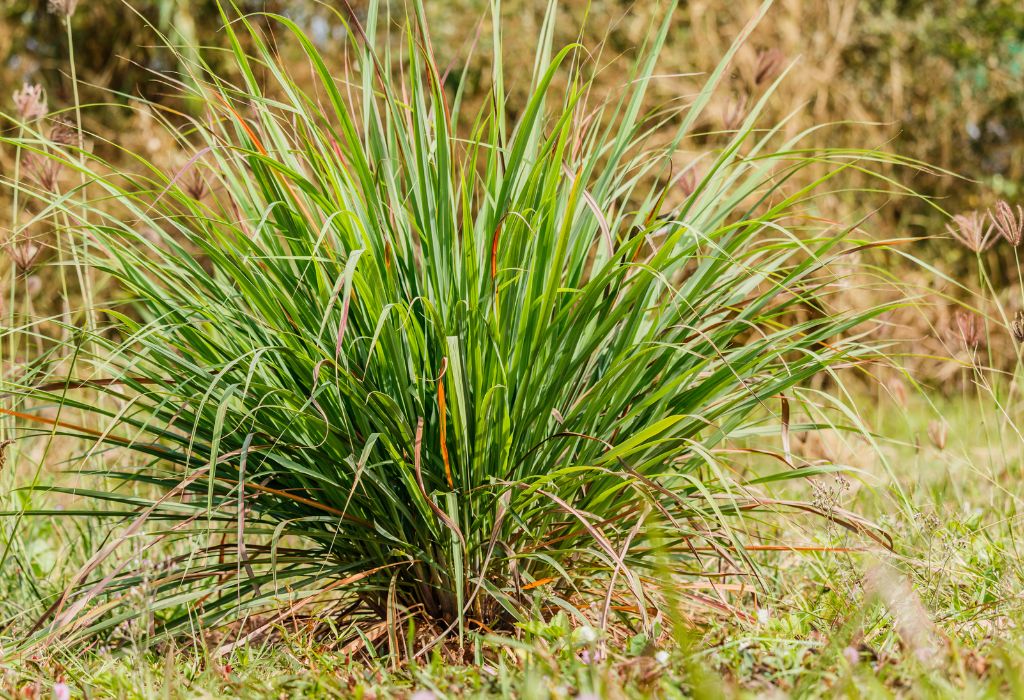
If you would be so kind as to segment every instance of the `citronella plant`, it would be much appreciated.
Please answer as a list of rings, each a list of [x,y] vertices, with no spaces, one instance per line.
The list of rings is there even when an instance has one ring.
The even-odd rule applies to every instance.
[[[844,229],[815,216],[815,196],[844,168],[864,169],[883,156],[862,151],[805,152],[776,125],[755,130],[769,87],[706,160],[683,194],[671,157],[694,131],[742,36],[696,95],[650,110],[649,93],[660,50],[674,21],[671,6],[644,46],[623,90],[601,101],[588,90],[597,61],[580,46],[554,47],[555,2],[549,3],[527,99],[511,118],[506,85],[524,78],[503,73],[500,7],[493,6],[491,96],[477,114],[462,113],[462,92],[442,82],[419,1],[399,34],[374,1],[358,24],[350,17],[346,59],[328,59],[287,16],[262,17],[276,26],[273,44],[243,16],[222,16],[237,68],[230,76],[193,64],[179,88],[207,107],[201,118],[177,114],[166,125],[192,154],[184,168],[166,171],[136,154],[130,173],[82,153],[90,198],[37,194],[44,210],[87,212],[90,264],[124,293],[101,310],[102,326],[89,339],[73,334],[59,355],[76,359],[49,369],[44,355],[26,379],[7,378],[23,433],[52,430],[93,441],[79,461],[76,485],[51,487],[77,496],[74,518],[90,512],[83,502],[104,501],[114,529],[58,597],[43,602],[33,631],[74,641],[136,617],[131,593],[144,586],[157,636],[267,614],[238,638],[249,640],[301,612],[361,629],[396,652],[418,653],[433,639],[483,630],[512,630],[538,609],[562,608],[593,624],[608,624],[611,608],[645,626],[662,600],[657,577],[701,577],[718,558],[739,572],[757,573],[744,537],[755,511],[816,508],[767,498],[762,485],[831,469],[778,463],[768,476],[744,477],[728,460],[727,441],[789,429],[779,395],[838,364],[853,365],[872,353],[857,337],[878,310],[830,314],[831,262],[850,248]],[[302,88],[276,54],[291,40],[316,81]],[[39,410],[52,405],[93,416],[88,430]],[[828,174],[800,187],[791,176],[811,164]],[[828,513],[848,527],[866,530],[854,516]],[[83,387],[110,397],[101,403],[80,398]]]

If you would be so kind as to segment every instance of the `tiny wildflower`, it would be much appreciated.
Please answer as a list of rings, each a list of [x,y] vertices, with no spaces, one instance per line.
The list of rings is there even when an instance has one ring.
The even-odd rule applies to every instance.
[[[670,656],[667,650],[659,650],[655,655],[655,659],[659,664],[664,665],[668,663]]]
[[[770,616],[770,611],[765,608],[758,608],[756,614],[757,619],[759,624],[763,625],[768,623]]]

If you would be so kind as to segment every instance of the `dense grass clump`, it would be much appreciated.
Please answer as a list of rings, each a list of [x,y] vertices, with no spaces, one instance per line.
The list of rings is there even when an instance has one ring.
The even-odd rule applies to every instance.
[[[506,107],[506,81],[526,79],[502,74],[500,12],[494,11],[492,98],[479,115],[460,112],[461,82],[433,63],[429,32],[417,11],[406,25],[404,51],[381,39],[386,22],[373,2],[361,25],[351,24],[347,59],[327,60],[288,17],[277,17],[274,44],[243,17],[224,18],[236,65],[234,75],[219,75],[183,58],[199,116],[174,115],[167,125],[193,155],[182,168],[167,173],[140,158],[140,173],[115,173],[97,157],[28,129],[20,147],[84,173],[86,185],[63,193],[20,185],[86,239],[82,260],[125,292],[123,302],[96,309],[97,324],[54,344],[24,380],[8,382],[22,427],[94,439],[81,467],[96,483],[69,491],[108,503],[125,518],[36,627],[74,637],[113,627],[137,612],[119,603],[143,585],[158,634],[237,620],[256,610],[280,610],[255,631],[323,604],[344,624],[387,622],[391,646],[402,644],[409,617],[436,635],[513,628],[540,601],[605,625],[614,607],[645,625],[664,598],[650,576],[701,576],[719,557],[737,570],[751,568],[737,527],[752,510],[792,507],[764,497],[757,484],[829,469],[786,464],[775,474],[743,481],[718,448],[725,441],[790,427],[778,396],[838,363],[854,363],[870,353],[852,331],[879,312],[828,313],[832,261],[843,253],[844,228],[814,218],[813,199],[836,172],[880,157],[868,152],[807,153],[772,129],[753,128],[770,87],[717,149],[689,167],[674,162],[732,57],[729,53],[701,92],[651,112],[644,107],[658,57],[673,18],[670,8],[615,102],[589,102],[588,84],[601,59],[577,45],[553,49],[554,2],[543,26],[527,104],[513,118]],[[279,42],[302,51],[315,84],[301,88],[277,58]],[[788,176],[812,164],[825,172],[810,188],[788,187]],[[157,573],[134,570],[139,556],[158,559]],[[57,419],[35,409],[58,405]],[[66,417],[84,413],[88,429]],[[669,124],[675,137],[654,141]]]

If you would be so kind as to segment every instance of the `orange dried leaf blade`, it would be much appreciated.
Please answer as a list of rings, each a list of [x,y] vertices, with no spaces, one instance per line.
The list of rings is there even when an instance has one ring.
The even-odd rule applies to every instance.
[[[446,404],[444,384],[443,378],[447,368],[447,358],[444,358],[440,375],[438,379],[437,398],[439,414],[440,449],[445,469],[446,480],[450,489],[454,489],[453,477],[451,472],[449,455],[446,440]]]
[[[493,236],[491,252],[491,276],[493,281],[496,277],[497,273],[497,260],[498,248],[503,225],[503,220],[498,223]]]

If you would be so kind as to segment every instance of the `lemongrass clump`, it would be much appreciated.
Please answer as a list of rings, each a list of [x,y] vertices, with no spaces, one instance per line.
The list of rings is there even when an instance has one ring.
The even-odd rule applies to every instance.
[[[665,599],[642,576],[703,576],[714,557],[749,571],[740,516],[763,507],[815,512],[856,530],[868,528],[839,508],[771,501],[759,483],[731,477],[722,443],[745,436],[781,395],[835,365],[873,356],[857,335],[881,309],[798,318],[798,306],[827,307],[832,260],[843,254],[843,234],[814,226],[814,195],[849,163],[863,171],[879,153],[840,151],[806,155],[775,126],[753,130],[772,84],[756,102],[730,112],[727,139],[681,200],[665,192],[670,158],[700,119],[739,44],[732,47],[702,91],[670,117],[643,111],[672,13],[656,28],[626,87],[605,104],[591,102],[589,65],[580,46],[553,47],[554,2],[544,24],[529,98],[511,119],[502,67],[500,30],[493,35],[492,97],[476,115],[462,114],[460,95],[444,88],[424,24],[412,21],[404,56],[376,45],[378,5],[372,1],[364,26],[353,26],[350,70],[328,63],[290,18],[271,17],[305,54],[318,82],[308,93],[281,67],[261,32],[241,17],[223,24],[238,67],[233,80],[195,64],[187,81],[208,112],[171,135],[191,138],[194,154],[182,170],[121,176],[86,152],[81,164],[99,201],[38,195],[89,233],[91,264],[123,289],[130,305],[108,311],[105,327],[55,361],[52,382],[7,382],[22,401],[90,413],[104,426],[93,433],[21,411],[23,427],[87,436],[115,450],[99,475],[137,488],[90,489],[130,518],[38,622],[41,633],[75,638],[113,628],[133,613],[119,608],[92,617],[93,603],[149,581],[129,566],[95,574],[157,520],[147,547],[167,552],[150,601],[160,634],[242,618],[252,610],[274,610],[243,644],[302,607],[323,605],[349,622],[415,619],[436,638],[473,629],[510,630],[538,604],[569,607],[607,626],[613,599],[630,598],[640,626]],[[834,167],[810,188],[787,188],[790,175],[809,165]],[[825,467],[796,465],[764,481],[813,475]],[[82,388],[111,398],[105,402],[78,397]],[[654,129],[672,130],[658,145],[648,138]]]

